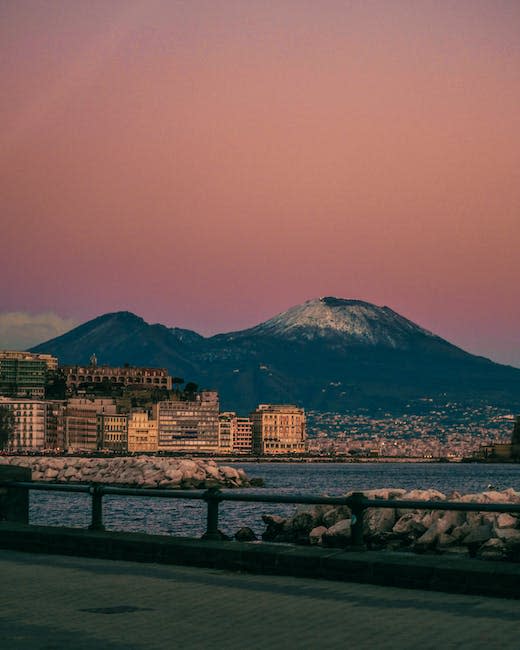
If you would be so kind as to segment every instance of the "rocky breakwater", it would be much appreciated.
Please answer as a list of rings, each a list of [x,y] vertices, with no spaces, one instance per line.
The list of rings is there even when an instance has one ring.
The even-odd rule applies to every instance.
[[[455,553],[488,559],[501,559],[520,562],[520,514],[403,509],[395,508],[370,508],[365,511],[363,523],[364,541],[369,549],[381,549],[408,550],[420,553]],[[301,507],[290,519],[274,515],[263,515],[266,529],[261,538],[265,541],[317,545],[340,548],[351,546],[351,512],[347,506],[327,506]],[[364,491],[366,498],[393,500],[431,500],[482,503],[520,503],[520,493],[510,488],[503,491],[492,491],[463,495],[456,493],[446,495],[435,490],[421,490],[385,489]]]
[[[250,479],[243,470],[227,466],[219,466],[214,460],[179,458],[165,458],[144,456],[109,458],[57,457],[12,457],[0,457],[0,463],[29,467],[34,481],[89,483],[96,483],[145,488],[164,488],[181,489],[219,487],[248,487],[256,483]]]

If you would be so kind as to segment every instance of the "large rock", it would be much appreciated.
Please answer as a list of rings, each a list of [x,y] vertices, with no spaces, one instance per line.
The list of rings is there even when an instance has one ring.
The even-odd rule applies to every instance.
[[[489,560],[501,560],[507,558],[507,549],[506,545],[502,540],[495,538],[491,538],[482,544],[477,550],[476,555],[478,557]]]
[[[324,526],[317,526],[310,531],[309,536],[309,543],[312,545],[321,545],[323,536],[327,532],[327,528]]]
[[[427,528],[422,521],[423,517],[422,513],[416,512],[407,512],[398,519],[392,529],[393,532],[399,535],[406,536],[410,535],[414,536],[418,536],[424,533]]]
[[[465,536],[463,540],[463,544],[469,548],[471,552],[475,552],[477,548],[489,540],[492,536],[493,532],[491,527],[487,524],[471,527],[469,534]]]
[[[518,524],[518,518],[507,513],[502,513],[497,516],[496,521],[496,528],[515,528]]]
[[[392,508],[371,508],[365,511],[363,519],[363,531],[365,536],[369,539],[379,537],[382,533],[386,533],[392,530],[396,522],[396,511]]]
[[[340,547],[347,546],[351,541],[351,519],[345,519],[340,521],[323,533],[322,540],[323,545],[331,547]]]

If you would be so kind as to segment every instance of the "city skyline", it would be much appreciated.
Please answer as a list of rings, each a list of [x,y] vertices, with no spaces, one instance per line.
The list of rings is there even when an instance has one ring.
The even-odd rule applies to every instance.
[[[5,3],[0,9],[0,77],[5,91],[0,99],[0,185],[4,273],[0,274],[0,347],[15,347],[13,333],[29,347],[104,313],[129,309],[149,322],[191,329],[205,335],[248,328],[307,300],[328,295],[385,305],[469,352],[520,367],[520,304],[518,300],[520,225],[520,39],[520,5],[514,1],[408,2],[275,2],[94,2],[87,6],[65,3]]]

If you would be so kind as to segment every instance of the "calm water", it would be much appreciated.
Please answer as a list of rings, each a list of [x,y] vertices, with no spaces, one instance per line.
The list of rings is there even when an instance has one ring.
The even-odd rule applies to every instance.
[[[378,464],[264,463],[244,463],[235,466],[243,467],[249,476],[263,478],[266,488],[248,490],[249,493],[262,492],[341,495],[348,491],[387,487],[435,489],[448,494],[454,490],[463,493],[482,492],[491,485],[500,490],[511,487],[520,492],[520,464],[430,464],[400,463]],[[104,500],[104,522],[107,529],[191,536],[200,536],[205,530],[205,504],[193,501],[106,496]],[[87,495],[50,493],[32,491],[31,496],[30,522],[36,524],[88,527],[90,518],[90,499]],[[242,526],[250,526],[258,535],[265,529],[260,516],[265,513],[278,514],[291,514],[297,507],[281,504],[222,503],[220,507],[220,529],[231,536]]]

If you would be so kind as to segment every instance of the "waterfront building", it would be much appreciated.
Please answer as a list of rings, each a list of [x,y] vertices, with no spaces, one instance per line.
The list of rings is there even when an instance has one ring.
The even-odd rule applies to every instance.
[[[219,400],[217,391],[201,391],[190,400],[171,400],[159,402],[153,406],[153,417],[158,421],[158,449],[164,451],[192,451],[214,452],[219,450]]]
[[[97,447],[101,449],[122,452],[127,451],[128,429],[128,416],[124,414],[102,412],[97,414]]]
[[[252,420],[248,417],[237,416],[236,421],[236,426],[234,432],[232,444],[232,449],[233,453],[244,454],[250,454],[253,450]]]
[[[260,404],[251,415],[253,439],[253,451],[258,454],[275,455],[296,453],[300,454],[305,452],[306,430],[306,422],[304,410],[294,405]]]
[[[128,417],[128,452],[156,452],[158,449],[158,425],[157,420],[149,418],[148,412],[143,411],[141,412],[133,412]]]
[[[12,452],[31,451],[42,450],[45,446],[45,438],[47,409],[47,405],[44,401],[38,400],[0,397],[0,406],[6,407],[10,411],[11,417],[11,430],[8,441],[8,449]]]
[[[0,351],[0,395],[12,397],[23,397],[33,399],[43,399],[45,395],[45,389],[48,373],[56,370],[58,360],[53,355],[14,351]]]
[[[236,419],[237,421],[236,413],[232,412],[222,412],[219,416],[219,443],[218,441],[219,452],[224,453],[231,453],[233,440],[236,430]]]
[[[66,384],[69,391],[75,390],[85,384],[100,384],[107,382],[113,385],[137,387],[172,389],[172,379],[166,368],[134,367],[126,366],[120,367],[98,366],[94,356],[89,366],[74,365],[65,365],[61,367],[66,379]]]
[[[222,453],[245,454],[251,454],[253,446],[252,443],[252,423],[249,417],[243,417],[239,416],[234,412],[221,412],[219,418],[219,451]]]
[[[98,447],[98,414],[116,414],[116,406],[113,399],[96,399],[92,400],[79,398],[68,399],[65,415],[65,449],[75,449],[96,450]]]
[[[63,450],[65,447],[65,421],[66,401],[50,400],[46,402],[47,406],[47,411],[45,435],[45,449]]]

